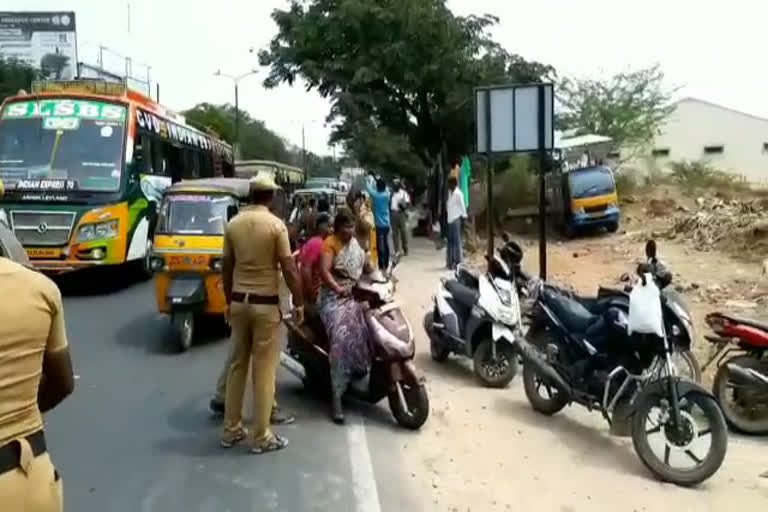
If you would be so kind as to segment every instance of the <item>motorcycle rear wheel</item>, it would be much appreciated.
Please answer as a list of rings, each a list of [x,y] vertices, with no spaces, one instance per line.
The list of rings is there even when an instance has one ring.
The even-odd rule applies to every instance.
[[[402,382],[398,383],[402,388],[408,410],[403,409],[397,390],[391,391],[388,395],[388,400],[391,411],[398,424],[410,430],[418,430],[426,421],[429,415],[429,401],[427,391],[424,384],[420,384],[415,386]]]
[[[766,368],[750,356],[736,356],[726,361],[717,371],[713,385],[713,392],[720,405],[727,422],[732,429],[746,434],[759,435],[768,434],[768,403],[760,405],[764,410],[763,418],[753,419],[738,405],[731,402],[739,402],[739,397],[735,396],[737,391],[729,388],[729,372],[726,364],[731,363],[744,367],[758,370]],[[745,385],[745,391],[749,391]]]
[[[669,465],[669,445],[665,446],[665,460],[661,460],[653,451],[648,439],[648,433],[655,433],[662,428],[666,429],[668,425],[658,425],[647,431],[647,421],[651,415],[651,410],[669,399],[667,390],[643,397],[637,405],[632,422],[632,438],[636,453],[646,467],[660,480],[682,486],[694,486],[711,477],[720,467],[725,457],[728,441],[728,435],[726,423],[720,408],[714,399],[703,393],[690,393],[680,399],[687,401],[691,410],[694,404],[702,411],[708,422],[708,432],[698,432],[699,437],[711,435],[711,444],[705,457],[700,459],[689,449],[685,452],[698,463],[691,469],[676,469]],[[670,442],[670,436],[664,430],[665,442]],[[691,427],[691,432],[697,432]]]
[[[568,404],[568,400],[553,386],[548,386],[531,365],[524,364],[523,369],[522,376],[525,394],[533,409],[542,414],[549,416],[553,415],[560,411]],[[545,397],[541,395],[542,388],[548,389],[549,396]]]

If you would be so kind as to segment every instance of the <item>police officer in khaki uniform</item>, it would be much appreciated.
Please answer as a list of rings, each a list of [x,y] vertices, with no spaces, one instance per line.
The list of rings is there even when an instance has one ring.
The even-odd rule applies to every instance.
[[[71,360],[66,336],[62,300],[58,288],[50,279],[4,257],[0,257],[0,293],[6,295],[13,294],[13,300],[1,300],[0,313],[0,511],[47,512],[61,511],[63,507],[61,479],[55,469],[47,452],[41,413],[52,409],[73,392],[74,384]]]
[[[281,318],[279,307],[280,269],[294,300],[293,320],[299,324],[303,321],[303,298],[297,270],[291,252],[287,229],[282,220],[272,214],[268,208],[278,187],[271,178],[262,174],[250,179],[252,206],[246,207],[228,223],[225,236],[223,262],[223,279],[224,291],[229,308],[229,321],[232,329],[233,357],[229,368],[226,387],[224,430],[221,439],[221,445],[228,448],[246,438],[247,433],[242,424],[242,408],[249,361],[251,365],[253,384],[253,426],[251,438],[251,452],[258,453],[278,450],[287,446],[287,439],[273,434],[269,427],[274,398],[276,373],[280,349],[278,336]]]

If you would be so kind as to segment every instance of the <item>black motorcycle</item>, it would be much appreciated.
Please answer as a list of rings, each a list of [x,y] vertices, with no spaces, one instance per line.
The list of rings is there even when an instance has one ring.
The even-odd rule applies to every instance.
[[[525,339],[517,342],[524,362],[523,375],[525,393],[533,408],[542,414],[553,415],[574,401],[592,410],[598,410],[614,429],[629,427],[636,452],[644,464],[660,479],[683,486],[695,485],[712,476],[722,464],[727,448],[728,435],[724,417],[713,395],[693,382],[677,377],[672,358],[673,348],[666,336],[628,334],[628,318],[623,308],[612,306],[610,301],[595,299],[591,310],[578,300],[563,291],[520,273],[517,286],[533,301],[532,323]],[[637,272],[645,277],[651,271],[650,265],[641,265]],[[699,420],[706,420],[706,426],[699,426]]]
[[[657,248],[654,240],[649,240],[646,245],[645,250],[648,268],[657,286],[661,290],[662,308],[664,325],[670,344],[674,349],[672,358],[679,375],[697,383],[701,382],[702,372],[700,364],[692,352],[696,337],[691,311],[682,295],[672,286],[673,276],[657,257]],[[597,296],[598,302],[598,314],[605,301],[610,301],[612,306],[619,308],[628,314],[629,310],[629,294],[632,288],[631,284],[627,284],[622,290],[599,287]],[[629,281],[629,275],[625,275],[625,281]]]

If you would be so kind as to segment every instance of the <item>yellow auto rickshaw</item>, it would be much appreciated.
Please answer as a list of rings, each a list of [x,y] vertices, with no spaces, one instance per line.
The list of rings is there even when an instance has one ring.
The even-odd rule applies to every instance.
[[[194,337],[195,321],[203,315],[225,316],[226,306],[222,278],[222,258],[225,228],[227,223],[237,212],[241,205],[247,202],[249,195],[249,180],[240,178],[212,178],[177,182],[165,192],[161,205],[155,234],[151,265],[155,275],[156,298],[158,310],[162,313],[169,314],[174,341],[182,352],[191,346]]]

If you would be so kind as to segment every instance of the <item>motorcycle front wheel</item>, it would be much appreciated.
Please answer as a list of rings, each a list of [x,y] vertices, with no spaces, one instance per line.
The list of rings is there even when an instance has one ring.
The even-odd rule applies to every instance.
[[[489,338],[480,342],[476,348],[473,357],[474,371],[484,386],[492,388],[506,388],[516,375],[518,368],[518,356],[512,345],[505,342],[496,343],[496,357],[494,360],[492,349],[492,342]]]
[[[682,486],[694,486],[711,477],[720,467],[726,454],[728,438],[727,427],[721,411],[716,401],[705,393],[689,393],[680,399],[680,425],[676,428],[672,423],[671,398],[666,390],[639,398],[632,422],[632,438],[636,453],[646,467],[661,480]],[[700,420],[706,420],[706,424],[700,425]]]
[[[736,356],[726,361],[718,370],[714,380],[713,391],[721,407],[726,420],[731,427],[746,434],[759,435],[768,434],[768,392],[760,390],[757,386],[737,383],[731,377],[726,364],[732,363],[743,368],[751,368],[764,371],[768,370],[768,365],[760,362],[749,356]]]
[[[411,385],[403,382],[396,383],[402,390],[405,404],[405,408],[396,389],[390,392],[388,396],[388,400],[391,411],[398,424],[410,430],[418,430],[427,420],[429,413],[429,400],[425,384]]]

